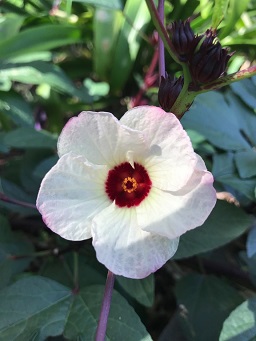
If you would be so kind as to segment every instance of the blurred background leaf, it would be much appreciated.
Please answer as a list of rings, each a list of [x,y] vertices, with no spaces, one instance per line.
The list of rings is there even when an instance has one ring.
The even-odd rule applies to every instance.
[[[230,313],[235,308],[241,303],[243,299],[236,290],[222,280],[212,276],[198,275],[194,274],[183,278],[177,285],[176,290],[178,304],[183,306],[184,311],[184,315],[180,317],[182,325],[189,340],[205,341],[204,340],[214,341],[218,340],[222,328],[223,320],[227,318]],[[194,295],[190,295],[192,291]]]
[[[220,341],[224,341],[232,339],[235,340],[254,340],[256,336],[255,316],[256,312],[256,298],[250,298],[235,309],[225,321],[223,327],[220,337]]]

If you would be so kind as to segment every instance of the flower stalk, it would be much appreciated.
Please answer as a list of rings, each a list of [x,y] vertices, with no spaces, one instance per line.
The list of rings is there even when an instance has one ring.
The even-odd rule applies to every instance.
[[[181,91],[174,104],[171,109],[174,114],[180,119],[184,115],[186,111],[188,111],[194,100],[197,94],[189,91],[189,87],[191,80],[191,76],[188,67],[184,62],[182,66],[183,67],[184,81],[184,83]]]
[[[113,291],[115,276],[111,271],[108,271],[105,288],[103,300],[100,315],[98,325],[96,333],[95,341],[103,341],[105,340],[107,325],[109,312],[110,310],[111,300]]]
[[[164,78],[165,74],[165,57],[164,44],[162,39],[158,33],[158,41],[159,59],[159,84],[161,83],[161,79],[162,75]],[[159,17],[163,25],[164,23],[164,0],[159,0],[158,9]]]

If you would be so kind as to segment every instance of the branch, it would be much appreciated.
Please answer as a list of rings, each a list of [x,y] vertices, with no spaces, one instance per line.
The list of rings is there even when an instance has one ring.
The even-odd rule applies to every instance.
[[[211,90],[215,90],[227,85],[253,76],[256,75],[256,65],[253,66],[247,69],[239,71],[235,73],[225,76],[219,78],[213,82],[205,85],[201,85],[197,90],[196,88],[197,94],[207,92]]]

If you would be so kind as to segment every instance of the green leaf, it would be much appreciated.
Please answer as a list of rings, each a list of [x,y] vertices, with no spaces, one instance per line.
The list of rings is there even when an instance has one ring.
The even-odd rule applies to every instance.
[[[154,287],[154,275],[151,275],[143,279],[137,280],[127,278],[120,276],[116,276],[117,281],[120,285],[126,292],[128,294],[138,301],[140,303],[145,306],[149,307],[153,305],[155,288]]]
[[[56,257],[52,259],[48,258],[43,267],[41,268],[40,275],[47,277],[56,281],[68,287],[73,288],[74,286],[74,253],[70,253],[62,257],[56,259]],[[81,253],[76,253],[78,260],[77,270],[78,274],[78,285],[80,288],[93,285],[98,284],[104,285],[106,281],[107,272],[105,268],[97,261],[94,255],[90,254],[91,257],[86,256]]]
[[[57,145],[57,137],[53,135],[46,131],[40,130],[41,131],[36,131],[35,129],[27,127],[21,127],[10,132],[5,135],[4,141],[6,145],[15,148],[45,148],[56,149]]]
[[[53,53],[49,51],[45,51],[41,52],[33,52],[22,55],[16,56],[18,57],[8,58],[8,62],[11,63],[27,63],[35,61],[52,61],[53,57]]]
[[[113,65],[113,56],[115,52],[116,44],[117,39],[120,31],[123,20],[122,13],[119,11],[108,10],[101,8],[97,8],[95,12],[93,20],[94,44],[95,49],[94,58],[94,67],[95,71],[99,77],[103,80],[109,80],[109,76]]]
[[[223,184],[228,185],[235,189],[243,194],[251,200],[255,201],[254,189],[256,185],[256,177],[254,177],[243,179],[240,178],[235,167],[235,155],[237,154],[231,153],[224,153],[222,154],[215,154],[213,157],[213,167],[212,172],[214,176],[215,180]],[[238,166],[241,167],[243,166]]]
[[[6,11],[4,12],[9,12],[14,13],[20,15],[24,15],[24,16],[26,15],[26,11],[20,7],[19,6],[15,6],[15,5],[9,2],[4,2],[2,3],[1,4],[1,10]]]
[[[255,254],[250,257],[248,257],[248,249],[247,251],[247,255],[246,252],[242,251],[239,254],[240,258],[244,261],[247,266],[247,270],[249,274],[250,278],[252,282],[256,287],[256,254]],[[254,247],[255,249],[255,244]]]
[[[256,146],[256,136],[255,132],[256,126],[256,116],[253,110],[247,106],[243,104],[239,98],[230,91],[225,94],[225,97],[229,106],[229,109],[232,114],[233,112],[233,119],[237,121],[238,125],[237,124],[238,131],[243,137],[250,147],[250,149],[255,146]],[[231,127],[227,127],[227,131],[229,128]]]
[[[53,25],[48,24],[46,25],[42,25],[37,27],[33,27],[25,30],[8,39],[6,39],[0,42],[0,59],[4,60],[33,52],[46,51],[58,47],[65,45],[72,44],[76,43],[81,41],[81,33],[79,29],[73,26],[69,25]]]
[[[242,37],[238,37],[234,36],[236,37],[228,37],[223,41],[223,45],[254,45],[252,46],[256,45],[256,38],[254,39],[249,38],[248,36],[247,40],[245,37],[241,38]]]
[[[222,149],[229,150],[238,150],[251,149],[251,145],[244,136],[243,132],[253,141],[256,143],[256,138],[255,134],[256,128],[256,116],[250,111],[232,94],[227,95],[227,99],[220,93],[212,91],[208,93],[197,96],[194,103],[191,108],[189,113],[182,118],[182,122],[185,128],[195,130],[204,136],[214,145]]]
[[[93,97],[94,101],[99,99],[100,97],[105,96],[109,93],[109,84],[105,82],[95,82],[92,80],[88,78],[86,78],[83,83],[84,85],[88,90],[89,95]]]
[[[71,290],[57,283],[45,278],[32,276],[18,280],[12,285],[0,291],[0,341],[6,340],[13,341],[18,339],[20,341],[27,341],[32,339],[36,336],[36,340],[41,341],[45,340],[49,336],[55,336],[61,334],[64,328],[70,306],[72,294]]]
[[[33,112],[31,108],[23,98],[19,95],[13,92],[0,92],[0,111],[18,125],[23,126],[32,126],[34,123]],[[1,72],[0,70],[0,74],[1,76]]]
[[[256,256],[256,224],[249,232],[248,234],[246,246],[247,251],[247,255],[249,258],[255,256]]]
[[[17,34],[25,18],[24,16],[13,14],[15,13],[11,13],[9,14],[5,14],[5,15],[0,17],[0,27],[1,37],[5,37],[3,38],[5,39],[9,38]]]
[[[3,178],[0,178],[0,190],[6,197],[26,203],[33,204],[35,205],[36,198],[33,196],[28,194],[20,187],[14,183]],[[20,206],[22,205],[14,204],[3,201],[0,200],[0,207],[4,207],[6,209],[10,210],[11,212],[15,212],[19,213],[23,215],[34,215],[38,214],[36,209]]]
[[[156,340],[161,341],[170,341],[170,334],[172,338],[172,340],[181,341],[188,341],[188,339],[186,336],[183,325],[183,322],[180,317],[180,314],[183,314],[184,312],[181,305],[177,310],[172,316],[172,317],[169,322],[161,333],[159,338]]]
[[[10,91],[10,90],[12,86],[12,82],[7,78],[2,77],[0,80],[0,91]]]
[[[241,209],[231,204],[219,200],[209,217],[203,225],[192,230],[181,236],[178,250],[174,257],[177,259],[189,257],[197,254],[211,250],[226,244],[239,236],[247,230],[253,222],[252,217],[247,214]]]
[[[225,17],[224,25],[225,25],[222,29],[219,35],[220,40],[221,39],[227,36],[232,32],[233,32],[235,24],[240,18],[242,14],[246,9],[250,0],[236,1],[238,0],[230,0],[229,2],[230,4],[228,8],[227,13]]]
[[[194,149],[197,149],[201,143],[205,141],[206,139],[205,137],[196,131],[188,129],[186,131],[192,143]]]
[[[231,84],[231,87],[234,93],[238,96],[249,106],[253,109],[255,109],[256,107],[256,99],[255,97],[256,87],[252,80],[250,79],[247,79]]]
[[[256,151],[252,149],[251,150],[238,152],[235,155],[235,161],[239,174],[241,178],[249,178],[253,176],[256,176]]]
[[[44,160],[37,165],[33,171],[33,174],[34,176],[39,178],[42,179],[51,168],[57,163],[58,159],[59,159],[57,155],[54,155]]]
[[[44,159],[49,157],[49,155],[56,160],[55,164],[59,158],[56,155],[52,156],[52,151],[48,149],[41,149],[39,154],[38,149],[29,149],[25,151],[21,164],[19,175],[21,183],[23,187],[27,192],[35,195],[36,196],[39,189],[39,187],[43,177],[39,177],[35,175],[35,170],[38,166]]]
[[[120,0],[73,0],[73,2],[81,2],[85,4],[92,5],[98,7],[100,7],[115,10],[121,10],[123,6],[122,5],[122,1]]]
[[[207,19],[212,12],[212,6],[213,6],[212,2],[211,2],[207,0],[200,0],[199,11],[200,9],[200,14],[203,19]]]
[[[229,0],[215,0],[215,2],[212,15],[212,24],[211,26],[213,29],[218,27],[218,26],[223,19],[225,17],[229,2]]]
[[[81,292],[76,296],[72,306],[64,333],[64,336],[69,339],[74,340],[79,335],[84,337],[80,339],[85,341],[94,340],[96,326],[99,316],[100,309],[103,296],[103,286],[91,286],[81,290]],[[111,307],[108,323],[106,338],[107,341],[118,340],[123,340],[125,335],[125,341],[130,341],[139,340],[148,341],[152,340],[139,318],[135,313],[133,309],[121,295],[114,291],[112,296]],[[81,323],[81,316],[84,316],[83,323]]]
[[[185,277],[180,281],[178,283],[175,291],[177,296],[178,304],[183,306],[186,312],[183,318],[183,324],[186,329],[189,336],[189,340],[204,341],[218,341],[223,322],[234,308],[242,302],[242,298],[236,290],[224,281],[213,276],[200,275],[194,274]]]
[[[4,132],[0,132],[0,152],[3,153],[8,153],[10,150],[10,148],[6,146],[3,142],[5,134]]]
[[[0,271],[1,275],[0,288],[1,289],[7,285],[10,281],[13,275],[19,273],[27,267],[31,261],[31,257],[27,257],[20,259],[16,259],[12,257],[22,255],[27,255],[33,252],[33,245],[26,240],[22,234],[17,233],[13,233],[10,228],[8,221],[4,216],[0,215]]]
[[[104,291],[104,286],[95,285],[82,288],[76,295],[69,289],[60,284],[49,279],[37,276],[32,276],[19,280],[9,287],[0,291],[0,341],[15,341],[13,340],[25,341],[29,340],[36,335],[36,340],[43,341],[49,336],[56,336],[63,333],[65,338],[72,340],[83,340],[85,341],[94,340],[95,333]],[[114,291],[112,296],[111,309],[108,324],[106,340],[122,340],[124,335],[126,341],[142,340],[147,341],[151,340],[145,328],[131,306],[123,299],[121,295]],[[23,310],[19,307],[25,307]]]
[[[237,72],[239,70],[246,60],[246,57],[244,56],[238,55],[234,55],[229,63],[228,70],[229,74]],[[229,85],[232,86],[232,85],[233,84]]]
[[[51,64],[40,61],[29,62],[31,63],[21,64],[2,63],[0,66],[0,76],[4,78],[12,81],[16,81],[21,82],[27,84],[48,84],[53,88],[61,92],[67,93],[80,99],[85,102],[89,102],[91,100],[85,87],[81,87],[80,89],[76,88],[73,83],[66,75],[61,68],[56,65]]]
[[[114,51],[113,58],[111,62],[110,83],[111,91],[118,92],[122,89],[130,75],[131,71],[139,50],[142,41],[141,35],[146,29],[151,20],[151,17],[149,12],[145,1],[127,0],[125,6],[123,13],[125,18],[122,25],[121,24],[120,30]],[[120,71],[122,76],[120,78]]]
[[[243,45],[239,47],[242,48],[244,47],[242,46],[248,45],[248,47],[254,47],[255,44],[256,46],[256,40],[255,36],[256,30],[256,25],[253,26],[248,28],[244,27],[243,32],[243,34],[237,32],[233,32],[232,35],[230,35],[223,39],[221,41],[222,46],[228,46],[232,45],[236,46]]]
[[[256,298],[254,297],[249,299],[236,308],[225,321],[221,333],[220,337],[220,341],[256,341],[256,326],[255,322],[256,308]]]

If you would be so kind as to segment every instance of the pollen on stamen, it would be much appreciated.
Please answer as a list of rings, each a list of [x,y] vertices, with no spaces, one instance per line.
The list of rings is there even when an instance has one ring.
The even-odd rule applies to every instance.
[[[125,192],[131,193],[136,190],[138,186],[137,182],[134,178],[130,177],[127,177],[123,180],[122,187]]]
[[[107,194],[111,201],[115,201],[115,204],[120,207],[130,207],[137,206],[146,198],[150,191],[152,183],[146,170],[143,166],[135,162],[133,168],[127,161],[115,167],[109,171],[107,179],[105,183],[105,189]]]

